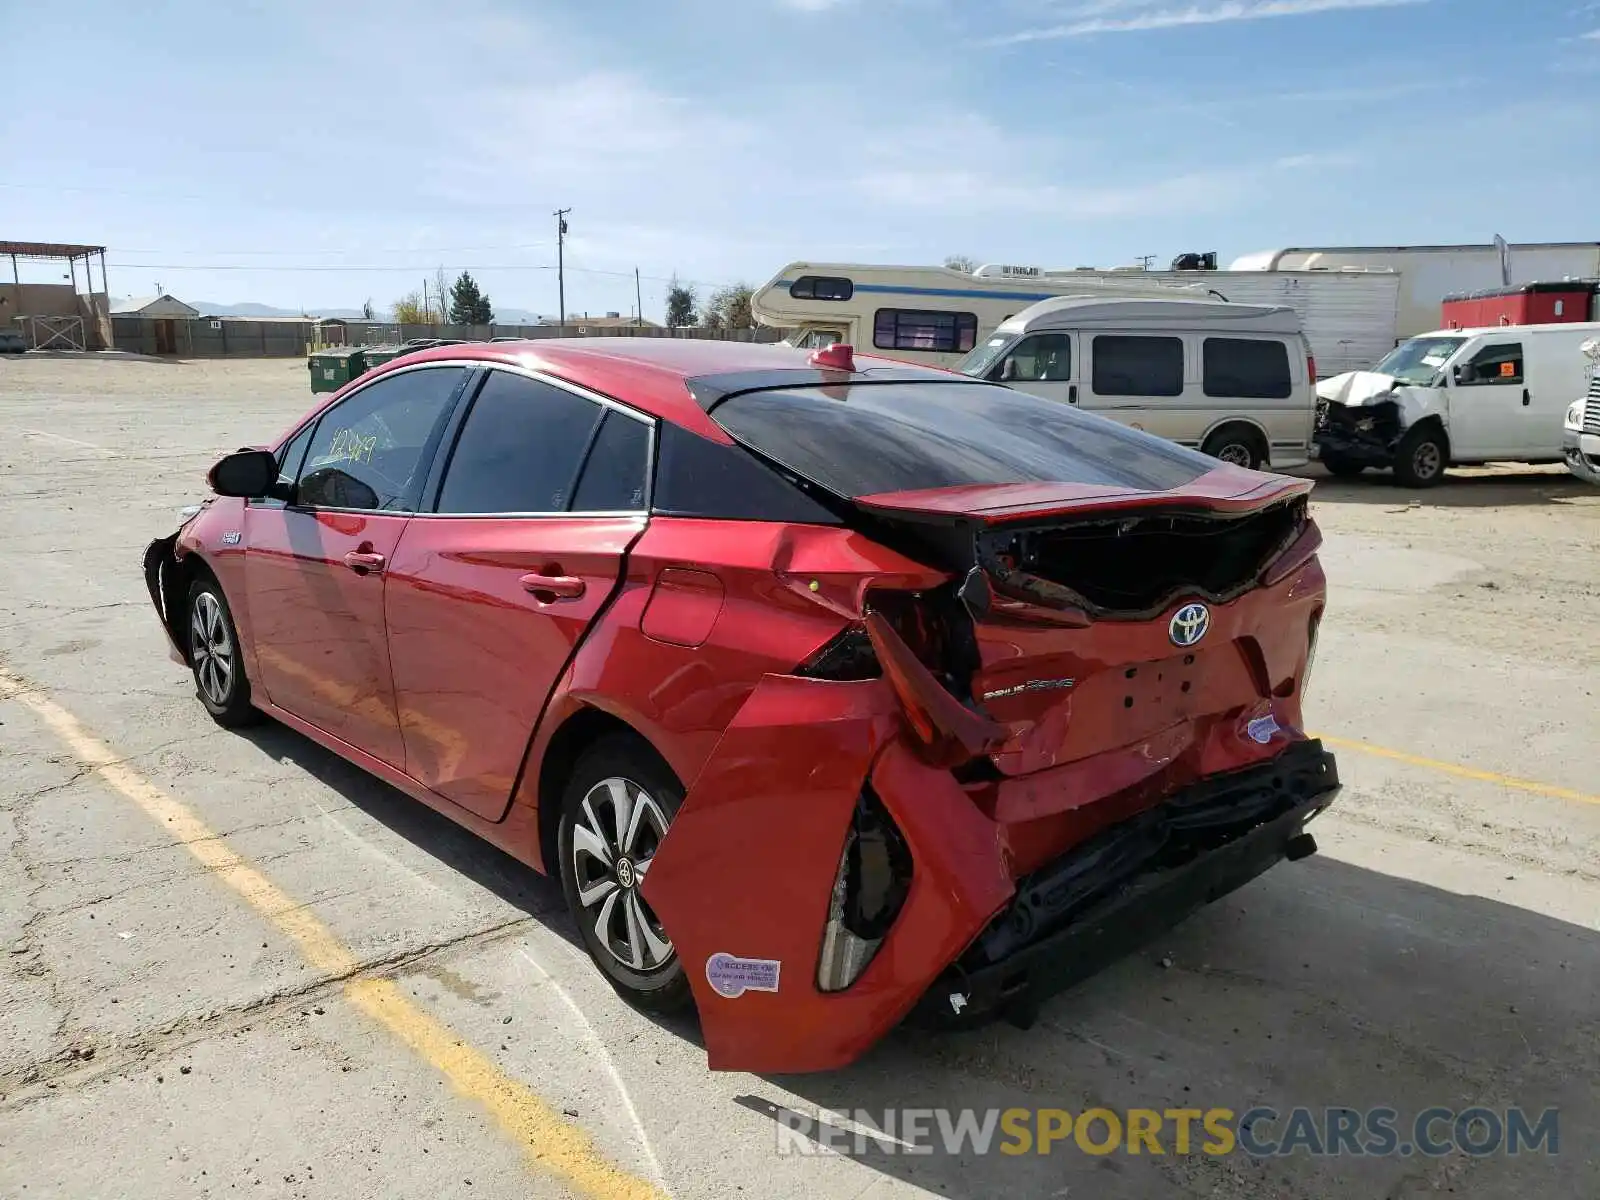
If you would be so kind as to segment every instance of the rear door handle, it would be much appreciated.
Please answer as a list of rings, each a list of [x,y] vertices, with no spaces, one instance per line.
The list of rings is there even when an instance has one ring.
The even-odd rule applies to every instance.
[[[1070,404],[1078,404],[1078,388],[1076,384],[1069,385],[1068,400]]]
[[[352,551],[345,554],[343,561],[351,569],[360,574],[365,574],[371,572],[380,572],[385,565],[386,559],[384,555],[374,552]]]
[[[583,579],[575,577],[537,573],[529,573],[520,577],[521,586],[542,603],[550,603],[560,599],[576,599],[584,594],[586,587]]]
[[[1529,406],[1531,399],[1529,389],[1524,388],[1522,392],[1522,402],[1523,406]]]

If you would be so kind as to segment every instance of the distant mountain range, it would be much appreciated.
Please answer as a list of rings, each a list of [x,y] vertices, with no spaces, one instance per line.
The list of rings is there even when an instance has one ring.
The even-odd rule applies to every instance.
[[[280,308],[253,302],[222,304],[206,301],[185,301],[205,315],[249,317],[291,317],[303,315],[300,310]],[[518,308],[495,308],[495,319],[497,324],[538,324],[541,314]],[[312,311],[311,315],[326,318],[361,318],[363,314],[359,308],[324,308]],[[387,320],[387,315],[380,311],[377,320]]]

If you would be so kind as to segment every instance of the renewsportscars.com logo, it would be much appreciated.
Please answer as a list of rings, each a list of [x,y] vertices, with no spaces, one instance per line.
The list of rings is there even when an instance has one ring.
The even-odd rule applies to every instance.
[[[1089,1155],[1244,1154],[1257,1159],[1301,1154],[1313,1157],[1444,1156],[1455,1152],[1473,1156],[1559,1153],[1559,1109],[1547,1108],[1534,1115],[1520,1107],[1425,1108],[1406,1120],[1396,1108],[1295,1107],[1284,1110],[1259,1105],[1241,1112],[1224,1107],[1113,1110],[1099,1106],[1078,1112],[1054,1108],[967,1109],[915,1108],[843,1112],[818,1109],[815,1115],[776,1108],[778,1154],[793,1155],[890,1153],[920,1155],[1084,1153]]]

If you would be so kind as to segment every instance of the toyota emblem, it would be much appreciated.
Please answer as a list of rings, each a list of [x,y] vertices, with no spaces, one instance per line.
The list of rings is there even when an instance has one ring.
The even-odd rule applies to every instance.
[[[1192,603],[1184,606],[1175,613],[1169,624],[1169,638],[1178,647],[1192,647],[1202,640],[1208,630],[1210,615],[1206,606],[1199,603]]]

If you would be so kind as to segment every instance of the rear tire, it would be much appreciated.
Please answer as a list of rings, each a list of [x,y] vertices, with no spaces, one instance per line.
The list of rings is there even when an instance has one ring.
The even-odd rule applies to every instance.
[[[252,705],[237,631],[222,588],[214,579],[203,576],[191,584],[188,601],[188,656],[200,700],[208,712],[219,725],[232,728],[251,724],[261,720],[261,713]]]
[[[565,787],[558,836],[558,853],[563,890],[588,954],[622,998],[641,1009],[661,1013],[679,1011],[691,1001],[689,983],[677,951],[638,888],[683,798],[683,787],[659,756],[636,734],[610,734],[594,743],[581,754]]]
[[[1393,469],[1397,481],[1406,487],[1417,488],[1433,487],[1442,482],[1449,460],[1447,443],[1441,430],[1433,426],[1423,426],[1410,430],[1401,441],[1397,450]]]
[[[1227,425],[1210,435],[1201,446],[1202,452],[1229,464],[1259,471],[1267,460],[1267,453],[1258,432],[1248,426],[1238,425]]]
[[[1360,475],[1365,468],[1363,463],[1336,455],[1324,455],[1320,460],[1324,466],[1332,475],[1343,478],[1352,478]]]

